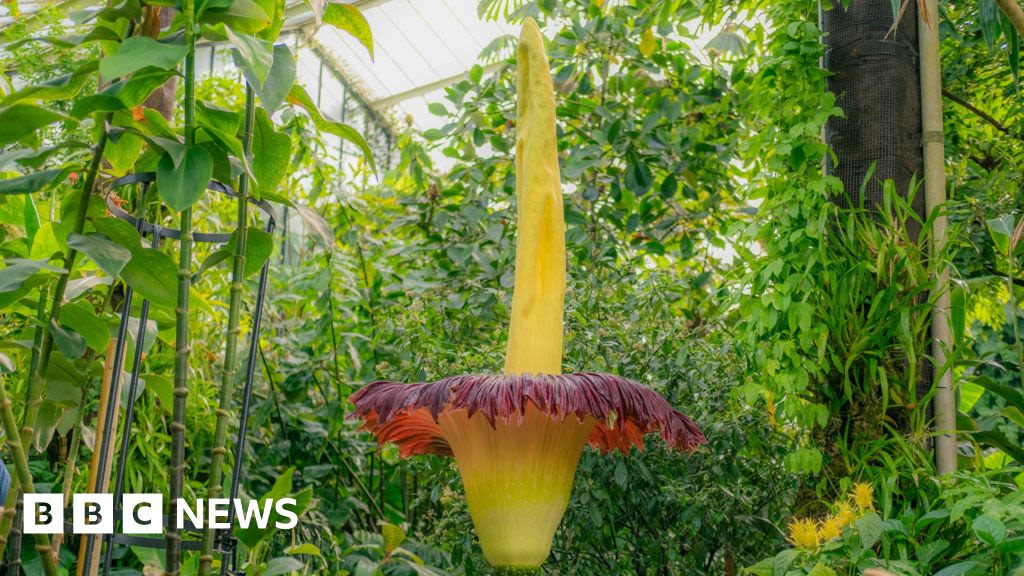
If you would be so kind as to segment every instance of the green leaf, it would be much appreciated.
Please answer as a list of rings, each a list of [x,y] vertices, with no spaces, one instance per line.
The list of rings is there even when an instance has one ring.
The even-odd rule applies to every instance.
[[[179,212],[188,209],[200,198],[206,189],[213,172],[213,160],[209,153],[201,147],[195,146],[186,149],[180,164],[175,166],[172,157],[166,152],[161,158],[157,166],[157,184],[160,195],[171,208]]]
[[[772,562],[772,572],[773,576],[785,576],[793,563],[800,554],[801,553],[799,549],[787,549],[777,554]]]
[[[176,70],[171,70],[154,67],[147,67],[139,70],[129,78],[117,81],[100,92],[80,99],[75,102],[72,112],[76,117],[83,117],[94,112],[112,112],[129,109],[141,104],[156,90],[177,74]]]
[[[260,271],[271,255],[273,250],[273,237],[269,233],[262,229],[254,227],[249,227],[246,239],[246,255],[244,265],[244,276],[249,276]],[[237,235],[237,230],[228,248],[234,253]]]
[[[234,0],[225,8],[212,8],[203,12],[198,21],[207,24],[224,24],[235,32],[245,34],[255,34],[265,29],[271,23],[268,15],[262,7],[252,0]]]
[[[967,561],[959,562],[943,569],[933,575],[934,576],[962,576],[973,570],[975,568],[979,566],[979,561],[969,560]]]
[[[981,376],[974,379],[974,382],[985,389],[1003,398],[1009,405],[1014,406],[1023,411],[1024,411],[1024,393],[1015,388],[996,381],[986,376]]]
[[[881,518],[873,511],[869,510],[862,516],[855,521],[855,526],[860,537],[862,550],[871,548],[878,542],[883,530],[883,524]]]
[[[817,563],[807,574],[807,576],[836,576],[836,572],[828,566],[822,563]]]
[[[156,304],[170,308],[176,307],[177,298],[177,267],[170,257],[163,253],[153,249],[141,248],[133,252],[133,256],[121,272],[122,277],[128,285],[145,298]]]
[[[284,552],[289,555],[297,555],[302,554],[311,555],[319,557],[322,555],[320,549],[312,543],[304,543],[304,544],[286,547]]]
[[[274,47],[270,42],[245,34],[236,34],[230,28],[226,28],[226,33],[229,40],[234,47],[232,51],[232,57],[236,65],[241,68],[249,84],[253,86],[263,86],[270,72],[274,58]]]
[[[1010,254],[1012,249],[1011,242],[1016,222],[1013,214],[1006,214],[985,221],[989,232],[999,253],[1004,256]]]
[[[66,358],[73,360],[80,358],[85,353],[86,343],[83,337],[73,330],[62,326],[54,320],[50,326],[50,332],[57,347]]]
[[[267,569],[261,574],[264,576],[280,576],[304,569],[304,563],[297,559],[288,557],[277,557],[270,560],[267,564]]]
[[[32,173],[18,177],[0,180],[0,195],[17,194],[29,194],[37,192],[44,189],[54,183],[59,175],[68,173],[66,169],[50,169]]]
[[[374,49],[372,31],[365,17],[356,5],[346,3],[328,3],[323,13],[323,21],[340,30],[348,33],[366,48],[372,61],[374,58]]]
[[[291,103],[298,105],[307,111],[313,122],[320,130],[337,136],[358,146],[372,170],[376,171],[376,167],[372,152],[368,145],[358,131],[345,123],[326,120],[308,94],[301,85],[296,84],[292,87],[288,98]]]
[[[227,249],[222,249],[214,252],[205,258],[200,267],[192,276],[192,284],[197,284],[209,270],[226,261],[233,257],[232,251]]]
[[[276,131],[268,113],[262,109],[257,109],[254,127],[252,155],[252,163],[258,186],[254,187],[255,197],[260,198],[276,192],[281,182],[289,172],[292,141],[288,134]]]
[[[8,266],[0,271],[0,293],[11,292],[19,289],[26,280],[38,272],[43,270],[60,273],[66,272],[64,269],[52,266],[45,260],[7,259],[6,264]]]
[[[186,56],[188,49],[184,44],[160,42],[147,36],[134,36],[125,40],[118,46],[117,50],[103,58],[100,63],[99,70],[102,78],[108,81],[129,75],[144,68],[151,66],[163,69],[171,69],[176,67]]]
[[[390,554],[404,542],[406,538],[406,533],[402,528],[396,525],[385,522],[381,524],[381,534],[383,538],[383,547],[385,555]]]
[[[1019,463],[1024,464],[1024,450],[1017,441],[1008,439],[1002,432],[996,430],[984,430],[969,433],[978,442],[998,448],[1004,452]]]
[[[273,47],[273,63],[265,81],[261,86],[250,83],[268,113],[273,113],[286,99],[294,83],[296,75],[296,68],[295,59],[287,44],[278,44]]]
[[[111,276],[117,276],[133,256],[130,250],[97,233],[92,233],[87,235],[75,234],[70,234],[68,241],[69,246],[86,254],[99,265],[101,269]]]
[[[989,514],[983,514],[975,519],[972,524],[972,529],[978,538],[990,546],[995,546],[1001,543],[1005,539],[1007,528],[998,518]]]
[[[63,120],[68,121],[75,121],[70,117],[57,112],[26,103],[16,103],[0,110],[0,146],[7,146],[33,134],[38,130],[55,122]]]
[[[5,106],[27,98],[46,101],[51,100],[65,100],[73,98],[78,94],[98,67],[98,61],[89,61],[72,72],[55,77],[41,83],[25,87],[9,95],[0,102],[0,104]]]
[[[95,351],[104,351],[110,339],[110,332],[105,322],[96,315],[92,305],[85,301],[80,300],[64,305],[60,312],[60,324],[73,330],[83,337],[87,345]]]

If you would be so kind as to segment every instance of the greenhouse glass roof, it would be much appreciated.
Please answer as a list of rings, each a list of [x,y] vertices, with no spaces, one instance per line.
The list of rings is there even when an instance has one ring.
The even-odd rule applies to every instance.
[[[427,112],[428,103],[439,99],[444,87],[463,78],[478,59],[482,50],[497,38],[513,32],[505,22],[481,21],[477,16],[477,0],[372,0],[358,2],[373,31],[375,59],[371,59],[365,48],[349,36],[329,26],[321,27],[312,39],[342,68],[341,72],[376,110],[383,112],[393,111],[400,117],[411,116],[418,128],[427,128],[441,121]]]
[[[285,28],[300,33],[361,98],[378,113],[392,115],[397,120],[412,119],[415,126],[422,129],[436,126],[442,121],[427,111],[428,102],[439,100],[444,87],[463,78],[478,60],[483,49],[497,38],[512,33],[512,27],[503,22],[483,21],[477,15],[477,0],[348,0],[360,8],[370,24],[374,38],[374,58],[353,38],[326,24],[314,30],[314,17],[308,6],[300,0],[290,0]],[[97,0],[62,0],[43,2],[21,0],[19,18],[39,21],[41,28],[48,19],[35,17],[44,6],[66,16],[97,8],[104,3]],[[0,34],[13,20],[8,3],[0,5]]]

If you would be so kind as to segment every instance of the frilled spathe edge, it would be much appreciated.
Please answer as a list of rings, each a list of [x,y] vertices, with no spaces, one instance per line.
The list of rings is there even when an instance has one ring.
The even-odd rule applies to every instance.
[[[465,410],[469,418],[479,412],[494,426],[496,420],[522,416],[530,405],[556,419],[592,417],[598,422],[588,439],[589,445],[606,453],[616,449],[627,454],[632,446],[642,450],[644,434],[657,432],[672,447],[681,451],[692,451],[707,440],[691,419],[676,410],[662,397],[646,386],[622,377],[600,373],[577,373],[560,375],[533,374],[511,375],[467,375],[450,377],[431,383],[404,384],[386,381],[373,382],[351,396],[356,409],[350,418],[363,420],[365,429],[377,436],[379,443],[396,443],[403,457],[421,454],[453,455],[438,423],[441,413]]]

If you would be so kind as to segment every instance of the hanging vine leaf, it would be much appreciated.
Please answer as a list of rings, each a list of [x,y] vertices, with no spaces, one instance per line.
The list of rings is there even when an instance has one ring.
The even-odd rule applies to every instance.
[[[32,173],[19,177],[0,180],[0,195],[21,194],[29,194],[37,192],[45,188],[58,181],[58,176],[68,174],[69,169],[52,169]]]
[[[332,121],[325,119],[305,89],[297,84],[292,87],[288,98],[289,102],[298,105],[307,111],[317,128],[323,131],[337,136],[358,146],[372,170],[377,171],[372,151],[360,133],[349,125],[342,122]]]
[[[213,160],[209,153],[198,145],[186,149],[181,161],[176,165],[170,155],[166,153],[162,156],[157,166],[157,182],[160,195],[171,208],[179,212],[188,209],[201,197],[208,184],[213,172]]]
[[[163,69],[173,69],[183,60],[187,52],[187,48],[184,44],[168,43],[163,43],[146,36],[137,36],[127,39],[120,44],[115,52],[103,58],[99,65],[100,75],[106,80],[111,80],[129,75],[144,68],[151,66]]]
[[[16,103],[0,110],[0,146],[6,146],[34,134],[38,130],[48,125],[62,120],[74,122],[73,118],[57,112],[26,103]]]
[[[323,21],[349,34],[363,45],[367,50],[372,61],[374,58],[374,49],[372,33],[370,26],[362,12],[354,4],[342,3],[329,3],[323,13]]]

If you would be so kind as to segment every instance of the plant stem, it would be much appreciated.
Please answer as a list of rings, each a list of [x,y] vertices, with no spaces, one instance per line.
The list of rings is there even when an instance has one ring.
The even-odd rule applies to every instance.
[[[9,491],[2,518],[0,518],[0,559],[2,559],[12,527],[12,523],[18,509],[17,505],[20,493],[20,484],[16,475],[11,478]],[[37,328],[35,332],[29,369],[26,374],[26,394],[25,405],[28,405],[28,393],[30,380],[38,362],[38,356],[42,335],[41,327],[45,320],[46,314],[46,303],[49,292],[49,288],[45,285],[40,291],[37,306]],[[14,549],[20,551],[20,532],[19,537],[13,538],[11,542],[15,544]]]
[[[4,378],[0,378],[0,413],[11,456],[16,468],[16,473],[21,485],[26,493],[35,493],[34,483],[29,469],[25,449],[18,436],[18,428],[12,407],[12,403],[7,394]],[[44,573],[48,576],[58,576],[57,567],[52,554],[49,538],[46,534],[35,534],[36,548],[40,558]]]
[[[193,233],[192,226],[192,208],[181,211],[180,226],[181,233],[179,257],[174,376],[174,396],[170,428],[172,444],[170,475],[168,525],[166,531],[166,548],[165,573],[169,576],[179,576],[180,567],[181,537],[177,526],[178,520],[177,500],[182,497],[184,484],[185,452],[185,415],[188,390],[188,366],[190,353],[189,306]],[[195,0],[185,0],[183,8],[186,44],[184,106],[185,142],[186,148],[194,146],[195,126]]]
[[[232,397],[235,390],[237,343],[240,330],[239,324],[245,265],[248,215],[249,180],[244,172],[239,178],[237,205],[236,241],[230,292],[227,334],[221,378],[221,387],[217,412],[215,436],[213,445],[207,494],[208,499],[218,498],[223,490],[222,481],[222,468],[226,451],[226,437]],[[243,138],[243,152],[247,157],[251,152],[255,111],[254,90],[247,84]],[[207,525],[203,533],[199,570],[199,576],[210,576],[212,565],[215,530]]]
[[[45,393],[45,375],[48,368],[53,343],[50,328],[51,324],[58,321],[67,285],[77,260],[78,253],[76,249],[69,247],[64,256],[63,265],[64,272],[59,276],[51,301],[48,317],[39,324],[37,335],[37,344],[33,351],[34,359],[29,372],[26,390],[26,407],[23,417],[20,437],[23,451],[26,455],[30,452],[32,439],[35,432],[35,426]],[[101,118],[100,133],[93,156],[87,171],[72,230],[72,234],[81,234],[84,227],[90,201],[93,194],[98,173],[108,139],[106,125],[112,114],[106,114]],[[10,531],[10,517],[5,514],[0,523],[0,535],[4,539],[0,545],[0,556],[6,543],[6,538]],[[9,501],[13,497],[16,501],[20,488],[20,479],[16,476],[12,479],[9,495]],[[44,291],[40,297],[45,302],[46,295]]]

